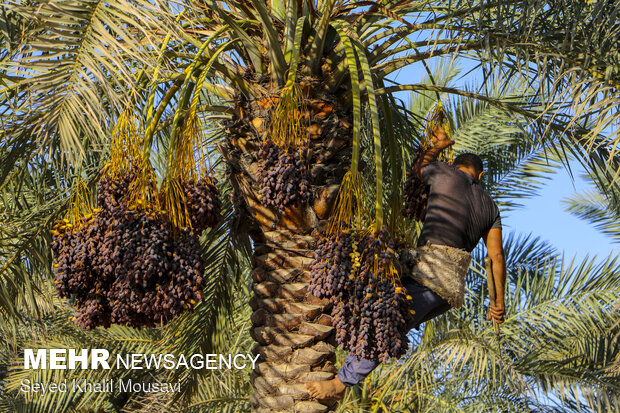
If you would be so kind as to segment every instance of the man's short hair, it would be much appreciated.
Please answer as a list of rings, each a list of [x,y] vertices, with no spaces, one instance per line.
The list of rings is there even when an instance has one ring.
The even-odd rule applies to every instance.
[[[478,155],[471,153],[465,153],[456,157],[453,164],[457,167],[461,165],[467,167],[472,167],[478,173],[483,171],[483,163],[481,159]]]

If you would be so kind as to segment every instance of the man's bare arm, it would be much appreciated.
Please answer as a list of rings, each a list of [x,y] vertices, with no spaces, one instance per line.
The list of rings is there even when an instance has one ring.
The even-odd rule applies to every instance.
[[[455,142],[449,139],[445,131],[442,126],[438,124],[433,130],[433,134],[432,139],[433,146],[429,149],[427,151],[424,156],[418,172],[421,177],[422,171],[424,166],[430,163],[435,162],[440,153],[446,148],[454,144]]]
[[[504,296],[506,272],[504,253],[502,243],[502,237],[501,228],[492,228],[485,234],[484,238],[491,264],[496,293],[495,303],[490,303],[489,312],[489,319],[493,318],[500,323],[504,322],[505,306],[505,300]]]

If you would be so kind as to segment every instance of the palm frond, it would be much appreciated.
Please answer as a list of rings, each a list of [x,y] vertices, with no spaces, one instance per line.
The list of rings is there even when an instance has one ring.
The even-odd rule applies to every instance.
[[[133,3],[120,0],[115,2],[81,1],[44,2],[35,6],[20,2],[7,2],[7,11],[18,13],[25,19],[29,31],[24,36],[24,44],[0,64],[0,72],[14,79],[0,89],[5,96],[12,96],[12,102],[5,101],[2,105],[10,107],[12,121],[4,131],[27,141],[32,140],[39,147],[57,151],[75,163],[85,157],[85,145],[97,145],[106,141],[107,132],[115,116],[134,101],[129,97],[135,93],[135,86],[146,79],[136,67],[146,68],[154,65],[161,34],[168,32],[159,3]]]
[[[577,194],[564,200],[568,212],[591,223],[597,229],[613,238],[613,242],[620,242],[620,217],[610,210],[608,202],[603,195],[593,191],[590,191],[583,194]]]

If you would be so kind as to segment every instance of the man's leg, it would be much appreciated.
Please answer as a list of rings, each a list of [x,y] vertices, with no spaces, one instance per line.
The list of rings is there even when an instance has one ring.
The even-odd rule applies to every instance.
[[[410,302],[410,308],[415,311],[414,318],[408,329],[414,328],[418,329],[421,324],[447,312],[451,307],[447,301],[427,287],[408,277],[402,279],[403,285],[412,299]]]
[[[352,386],[357,384],[364,380],[380,363],[371,360],[363,359],[358,359],[354,356],[346,356],[344,363],[338,372],[336,378],[328,381],[310,383],[307,386],[312,396],[319,399],[334,398],[338,398],[342,396],[346,387]],[[408,331],[412,328],[419,329],[420,324],[446,312],[450,309],[450,305],[445,300],[428,288],[409,278],[403,278],[402,281],[407,292],[412,298],[410,301],[410,308],[415,311],[413,322],[409,326]]]
[[[379,362],[365,359],[359,359],[355,356],[347,355],[342,366],[337,372],[337,376],[341,383],[348,387],[359,383],[375,369],[379,364]]]

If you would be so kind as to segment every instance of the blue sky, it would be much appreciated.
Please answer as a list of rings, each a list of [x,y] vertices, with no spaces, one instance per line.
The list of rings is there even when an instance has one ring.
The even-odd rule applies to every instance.
[[[612,238],[603,234],[588,223],[565,211],[562,200],[576,193],[582,193],[595,187],[579,176],[584,172],[577,164],[572,164],[574,181],[572,181],[567,170],[560,170],[544,188],[539,196],[522,201],[526,205],[518,210],[505,214],[503,221],[506,231],[513,230],[522,233],[532,233],[549,242],[560,251],[565,253],[565,257],[570,259],[575,255],[579,260],[589,254],[590,257],[597,254],[600,259],[606,257],[611,253],[620,254],[620,244],[613,244]]]

